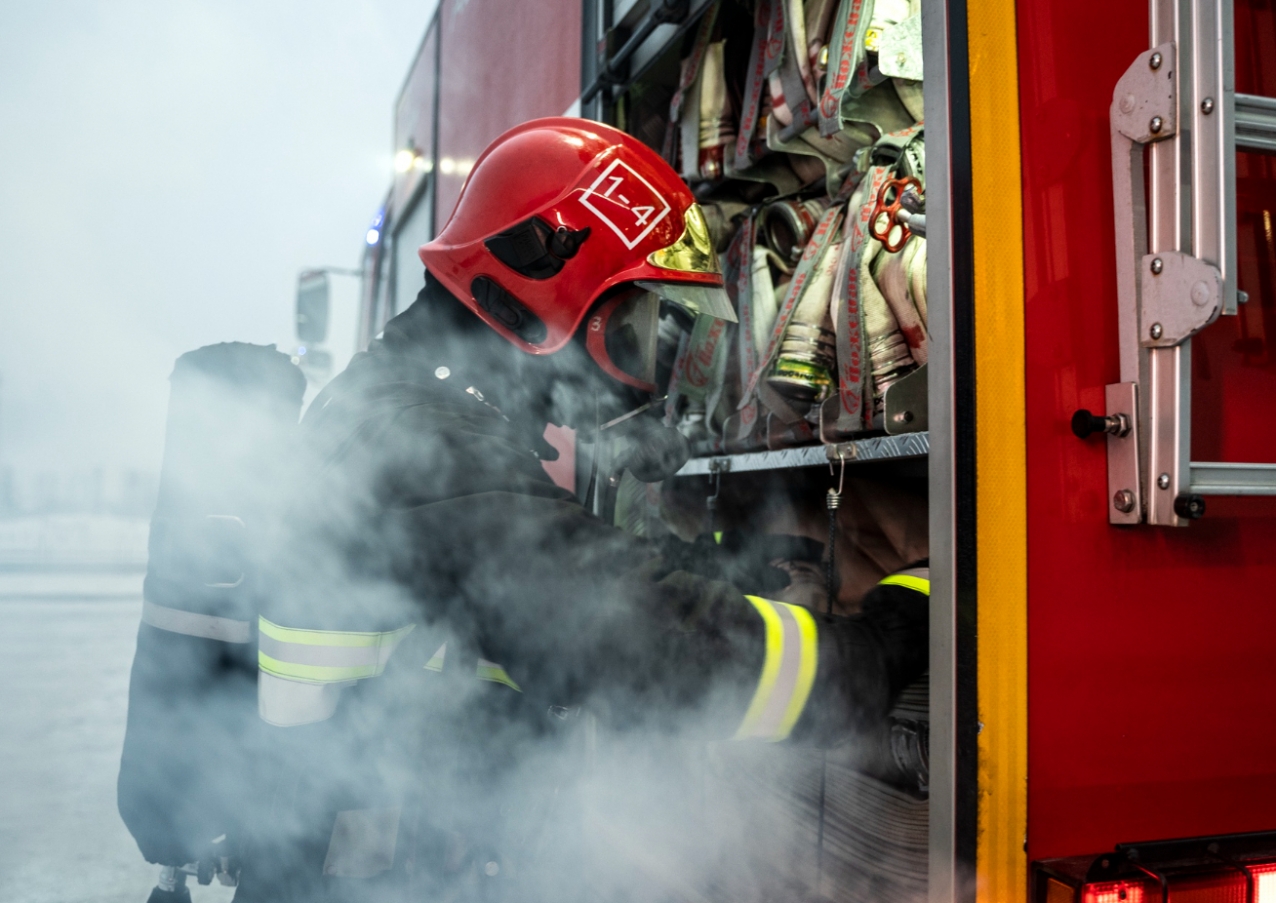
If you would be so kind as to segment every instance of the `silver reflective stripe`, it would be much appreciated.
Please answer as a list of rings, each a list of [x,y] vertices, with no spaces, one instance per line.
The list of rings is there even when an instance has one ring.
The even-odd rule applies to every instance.
[[[447,645],[445,642],[431,657],[424,666],[425,669],[436,672],[443,672]]]
[[[237,644],[249,643],[251,639],[251,622],[201,614],[162,606],[144,599],[141,621],[152,627],[174,633]]]
[[[336,709],[342,687],[353,685],[353,680],[342,683],[317,683],[297,681],[279,677],[264,671],[258,671],[258,688],[259,714],[263,721],[275,726],[288,727],[320,722],[332,717]]]
[[[348,878],[370,878],[389,870],[393,866],[400,815],[400,808],[343,810],[336,815],[323,868],[323,875]]]

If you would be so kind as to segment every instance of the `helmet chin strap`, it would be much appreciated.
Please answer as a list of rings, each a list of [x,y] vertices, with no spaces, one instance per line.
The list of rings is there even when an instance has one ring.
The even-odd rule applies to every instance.
[[[649,401],[633,409],[627,413],[621,415],[598,426],[597,430],[599,434],[607,430],[617,426],[649,410],[658,405],[662,404],[667,400],[667,396],[660,396]]]

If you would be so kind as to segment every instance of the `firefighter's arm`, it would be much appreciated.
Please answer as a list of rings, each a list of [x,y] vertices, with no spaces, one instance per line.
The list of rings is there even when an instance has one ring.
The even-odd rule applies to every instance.
[[[827,745],[839,743],[883,720],[902,689],[924,672],[928,658],[929,572],[921,568],[888,577],[865,597],[860,615],[833,618],[798,606],[753,595],[741,595],[733,586],[680,572],[670,573],[655,583],[655,612],[673,616],[659,649],[651,657],[647,678],[662,685],[664,698],[704,710],[709,731],[741,740],[781,741]]]

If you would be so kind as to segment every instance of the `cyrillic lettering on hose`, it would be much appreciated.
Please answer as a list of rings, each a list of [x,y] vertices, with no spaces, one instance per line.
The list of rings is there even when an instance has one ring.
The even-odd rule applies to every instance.
[[[775,742],[788,737],[801,714],[810,695],[818,665],[818,632],[815,620],[805,608],[752,596],[745,596],[762,617],[765,627],[765,658],[761,675],[753,698],[734,739],[759,739]]]
[[[235,644],[245,644],[251,641],[251,622],[197,613],[159,605],[144,599],[141,621],[152,627],[169,632]]]
[[[381,673],[398,643],[414,628],[412,624],[392,631],[376,632],[356,632],[294,629],[275,624],[264,617],[259,617],[259,667],[262,672],[290,680],[314,683],[334,683],[374,677]]]

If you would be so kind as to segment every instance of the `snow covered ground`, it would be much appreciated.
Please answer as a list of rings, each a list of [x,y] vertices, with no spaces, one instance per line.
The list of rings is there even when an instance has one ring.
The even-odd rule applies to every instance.
[[[91,550],[98,539],[126,555],[94,559],[110,570],[93,571],[85,558],[56,569],[0,569],[0,901],[15,903],[145,903],[159,869],[145,863],[115,810],[115,782],[125,723],[128,678],[141,606],[142,571],[137,567],[137,527],[110,529],[92,524],[67,528],[57,535],[89,538]],[[198,886],[191,880],[193,903],[226,903],[234,893],[232,888]],[[31,536],[30,530],[12,529],[14,536]]]

